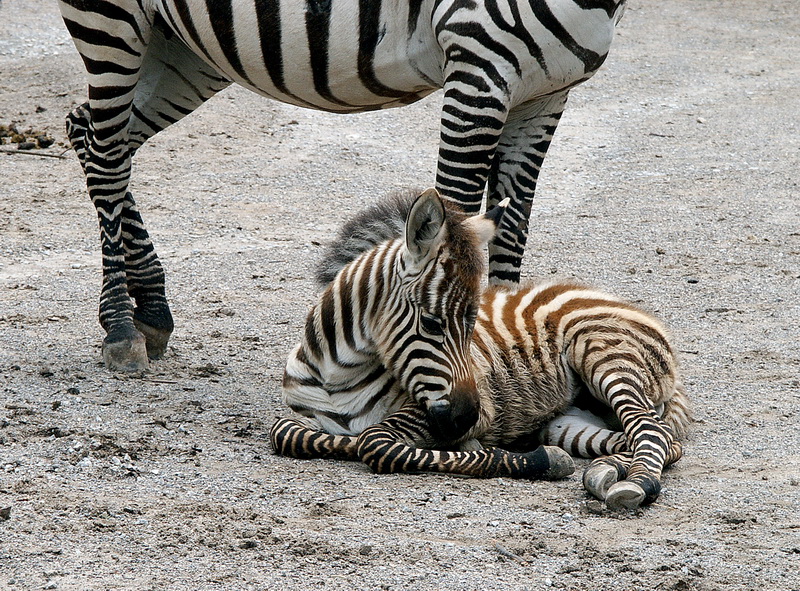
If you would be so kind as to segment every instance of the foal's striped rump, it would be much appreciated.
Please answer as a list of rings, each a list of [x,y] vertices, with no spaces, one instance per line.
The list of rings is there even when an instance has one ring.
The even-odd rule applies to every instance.
[[[437,202],[435,194],[430,192],[389,215],[384,205],[371,209],[348,225],[323,265],[326,286],[309,318],[303,339],[290,356],[284,380],[284,401],[302,417],[277,421],[270,435],[275,452],[296,457],[321,457],[362,460],[378,472],[435,471],[490,477],[558,478],[573,472],[573,463],[563,450],[575,456],[597,458],[583,473],[586,490],[616,508],[634,508],[659,496],[661,470],[681,457],[680,440],[690,423],[689,405],[678,376],[676,359],[661,323],[638,308],[604,292],[571,283],[548,283],[511,290],[494,286],[479,294],[478,281],[482,271],[475,258],[496,225],[497,212],[465,219],[445,206],[440,223],[413,218],[420,201]],[[328,418],[342,396],[341,388],[326,388],[325,383],[341,383],[343,375],[355,386],[345,394],[349,415],[369,420],[331,423]],[[338,302],[337,320],[344,302],[351,302],[346,314],[351,323],[326,329],[320,315],[331,298]],[[469,407],[474,396],[475,410],[443,431],[437,425],[437,408]],[[429,234],[424,264],[401,265],[421,227]],[[412,384],[406,370],[409,365],[427,376]],[[343,351],[349,352],[347,367],[330,363]],[[374,239],[365,241],[355,228],[370,228]],[[370,391],[370,380],[392,387]],[[458,344],[463,340],[467,351],[465,359]]]

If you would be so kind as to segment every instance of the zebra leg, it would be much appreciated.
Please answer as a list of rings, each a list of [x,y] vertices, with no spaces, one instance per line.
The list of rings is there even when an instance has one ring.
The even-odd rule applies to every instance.
[[[316,459],[359,460],[355,437],[332,435],[316,429],[310,428],[297,419],[283,418],[276,421],[270,431],[270,441],[275,453],[281,455],[301,459]]]
[[[627,440],[627,451],[593,462],[584,475],[584,484],[590,493],[606,501],[608,507],[614,509],[635,509],[656,499],[661,489],[660,479],[664,466],[680,458],[682,448],[676,441],[673,429],[663,420],[647,393],[664,390],[673,379],[670,373],[662,373],[648,357],[648,351],[633,337],[627,342],[620,331],[620,339],[607,339],[602,336],[595,338],[589,329],[580,329],[567,350],[568,363],[594,397],[612,410],[618,419]],[[654,349],[657,344],[648,344]]]
[[[557,416],[545,425],[539,432],[539,440],[541,444],[557,446],[566,451],[574,457],[595,458],[599,456],[615,454],[627,450],[627,440],[624,432],[616,431],[609,429],[602,419],[589,411],[570,406],[565,412]]]
[[[601,383],[605,384],[603,395],[620,420],[627,438],[630,455],[611,456],[591,465],[584,476],[584,484],[589,483],[588,492],[604,494],[607,507],[617,510],[637,508],[641,505],[651,503],[659,496],[661,487],[660,478],[663,469],[666,465],[679,459],[681,452],[681,444],[676,444],[672,431],[655,411],[644,393],[646,382],[638,374],[636,368],[628,368],[623,371],[611,371],[604,375]]]
[[[468,216],[479,214],[497,143],[503,130],[508,111],[506,89],[497,87],[497,81],[503,78],[488,61],[480,66],[485,69],[476,74],[477,67],[468,63],[448,61],[445,67],[444,95],[441,116],[440,142],[436,181],[436,187],[442,196],[458,204]],[[446,53],[450,59],[445,40],[441,42]]]
[[[148,48],[141,67],[140,81],[136,89],[130,122],[129,145],[132,151],[136,150],[149,138],[193,111],[230,83],[193,53],[179,38],[166,29],[162,20],[156,18]],[[165,275],[133,197],[129,191],[124,201],[123,216],[123,241],[129,294],[135,302],[133,321],[136,328],[145,336],[148,358],[160,359],[164,354],[174,326],[165,292]]]
[[[164,353],[173,325],[164,290],[164,273],[128,187],[132,157],[136,149],[148,138],[191,111],[226,84],[221,78],[208,76],[209,68],[174,37],[168,40],[161,20],[148,13],[134,0],[116,7],[91,0],[62,0],[60,4],[64,20],[86,65],[89,84],[89,102],[77,108],[67,116],[67,133],[86,174],[90,197],[98,212],[103,258],[103,283],[100,299],[100,322],[107,334],[103,342],[103,359],[111,370],[140,371],[147,368],[149,357],[158,358]]]
[[[133,311],[133,325],[145,339],[145,349],[147,358],[159,359],[163,356],[174,325],[164,291],[165,280],[163,271],[137,207],[130,192],[125,192],[121,213],[121,234],[125,265],[125,275],[128,295],[132,297],[136,305]],[[66,122],[67,136],[86,173],[86,150],[90,140],[91,110],[88,102],[77,107],[67,115]],[[112,354],[113,346],[109,349],[104,342],[104,358],[111,369],[143,369],[142,365]],[[130,349],[137,351],[137,356],[141,356],[138,334],[132,333],[137,346]],[[128,149],[134,148],[129,140]],[[146,364],[146,359],[141,362]]]
[[[513,286],[519,283],[521,266],[527,239],[530,214],[540,169],[566,104],[567,91],[514,107],[510,112],[498,144],[489,179],[487,208],[491,208],[507,197],[511,199],[501,221],[500,227],[489,247],[489,277],[491,283]]]
[[[60,7],[64,21],[86,66],[89,86],[89,106],[79,107],[67,117],[68,134],[84,169],[89,194],[98,214],[103,262],[103,275],[99,311],[100,322],[107,334],[103,342],[103,355],[106,365],[113,370],[138,371],[147,368],[146,340],[133,324],[134,307],[128,291],[123,240],[124,204],[130,176],[132,152],[128,144],[129,121],[133,99],[143,59],[151,33],[151,18],[136,0],[122,1],[113,6],[107,3],[89,0],[61,0]]]
[[[424,411],[415,407],[407,407],[363,431],[358,438],[357,445],[358,454],[362,461],[376,473],[415,472],[437,472],[471,476],[483,478],[502,477],[551,480],[566,477],[574,472],[574,462],[569,455],[557,447],[541,446],[529,453],[515,453],[495,448],[466,451],[448,451],[424,448],[433,443],[426,421]]]
[[[634,509],[644,502],[642,487],[626,481],[634,456],[632,452],[626,451],[609,456],[597,458],[585,469],[583,476],[583,485],[588,492],[600,500],[605,500],[610,508],[617,509]],[[679,460],[682,456],[682,444],[678,441],[673,441],[665,462],[665,467]]]

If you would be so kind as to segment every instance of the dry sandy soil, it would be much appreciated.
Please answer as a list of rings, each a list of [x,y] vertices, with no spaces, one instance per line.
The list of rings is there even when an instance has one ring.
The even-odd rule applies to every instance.
[[[0,589],[424,589],[523,589],[800,590],[800,209],[798,181],[800,158],[800,15],[796,0],[631,0],[609,60],[595,78],[575,90],[545,166],[537,198],[524,273],[529,277],[577,277],[621,294],[658,313],[672,329],[698,419],[681,461],[666,473],[660,501],[634,516],[589,513],[578,475],[559,482],[483,481],[434,475],[375,476],[359,464],[295,460],[272,456],[265,433],[275,418],[284,414],[279,391],[283,363],[317,290],[310,279],[315,260],[340,223],[364,204],[395,188],[431,185],[436,158],[438,95],[407,109],[357,116],[333,116],[282,106],[232,88],[143,148],[136,158],[133,187],[168,273],[168,292],[178,324],[167,357],[142,378],[113,375],[100,364],[101,330],[95,318],[100,278],[96,221],[76,158],[0,155]],[[64,148],[63,115],[85,97],[83,71],[52,0],[0,0],[0,123],[47,132],[57,144],[38,153],[61,154]]]

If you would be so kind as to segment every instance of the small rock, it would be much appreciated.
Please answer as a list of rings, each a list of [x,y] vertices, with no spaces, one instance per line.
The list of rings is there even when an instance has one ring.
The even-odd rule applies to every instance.
[[[44,135],[40,135],[35,137],[37,147],[44,149],[49,147],[56,141],[52,138]]]
[[[6,507],[0,508],[0,520],[6,521],[10,519],[11,511],[11,506]]]
[[[246,539],[248,540],[244,540],[239,544],[239,548],[244,549],[250,549],[255,548],[258,544],[256,540],[250,539]]]
[[[656,249],[656,254],[661,255],[667,254],[666,253],[665,249],[659,247],[657,248]]]
[[[371,554],[374,548],[370,545],[362,545],[359,549],[359,554],[363,556],[366,556]]]
[[[62,404],[60,400],[53,400],[51,404],[51,409],[53,410],[57,410],[61,405]]]
[[[600,501],[596,499],[592,499],[585,503],[585,508],[587,512],[598,515],[603,515],[605,512],[605,508],[604,504]]]
[[[699,283],[699,279],[695,278],[688,278],[687,281],[687,283],[691,284],[695,284]]]

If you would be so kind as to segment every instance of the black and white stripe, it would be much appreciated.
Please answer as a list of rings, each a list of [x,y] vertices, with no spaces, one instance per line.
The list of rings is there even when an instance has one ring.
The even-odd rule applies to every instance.
[[[432,424],[444,438],[457,439],[475,423],[478,392],[472,376],[469,348],[472,326],[453,319],[474,318],[478,299],[478,276],[462,277],[462,267],[480,273],[483,261],[471,226],[491,218],[481,216],[462,222],[446,214],[446,206],[434,190],[427,191],[414,201],[398,198],[371,209],[347,226],[318,274],[326,284],[318,302],[309,313],[302,342],[292,351],[283,378],[283,401],[318,429],[336,435],[356,435],[409,403],[412,399],[426,408]]]
[[[302,0],[59,0],[63,18],[85,63],[89,81],[89,102],[68,115],[68,132],[86,173],[88,189],[101,221],[104,281],[100,299],[100,320],[108,335],[104,343],[104,357],[109,368],[135,370],[146,368],[148,357],[160,357],[173,328],[163,288],[164,275],[128,189],[131,156],[144,141],[191,112],[233,81],[268,97],[304,107],[346,113],[407,105],[438,89],[444,88],[436,185],[442,195],[473,215],[479,210],[485,191],[490,207],[509,197],[509,212],[490,248],[489,279],[494,283],[516,284],[527,237],[528,219],[539,171],[571,88],[592,75],[605,59],[625,0]],[[124,225],[137,228],[135,240],[119,229]]]
[[[303,418],[278,420],[270,434],[276,452],[297,457],[333,457],[362,460],[379,472],[428,470],[478,476],[557,477],[572,473],[572,462],[562,449],[574,456],[597,458],[584,473],[584,488],[614,508],[637,508],[658,498],[662,469],[682,457],[681,441],[691,420],[690,406],[679,377],[675,356],[662,324],[650,315],[612,295],[576,284],[557,282],[511,289],[493,287],[480,291],[480,245],[490,239],[504,207],[468,219],[444,207],[438,214],[435,194],[430,191],[415,201],[380,203],[346,225],[320,269],[320,277],[327,285],[309,316],[303,338],[288,360],[284,382],[284,401]],[[429,251],[414,263],[414,237],[425,243],[435,234]]]

